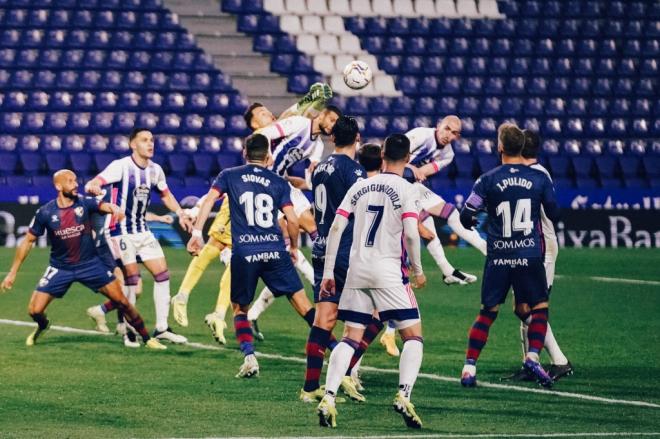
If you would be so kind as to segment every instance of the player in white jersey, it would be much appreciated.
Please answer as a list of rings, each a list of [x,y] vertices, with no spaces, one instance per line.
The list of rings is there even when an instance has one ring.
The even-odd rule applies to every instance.
[[[410,141],[403,134],[393,134],[385,140],[383,151],[385,169],[383,173],[355,183],[349,190],[338,209],[328,236],[321,295],[331,295],[335,293],[334,267],[341,236],[348,223],[348,217],[352,214],[354,218],[353,239],[345,285],[339,303],[339,319],[345,320],[344,337],[331,354],[326,379],[326,392],[317,409],[321,426],[336,427],[335,395],[352,357],[375,310],[377,309],[381,320],[393,320],[404,342],[399,369],[399,389],[393,403],[394,409],[402,415],[407,425],[412,428],[421,428],[422,422],[415,412],[410,396],[421,365],[423,349],[421,320],[415,296],[409,284],[404,248],[408,255],[418,287],[423,287],[426,282],[421,263],[418,227],[418,208],[414,187],[401,177],[409,158]]]
[[[279,175],[293,181],[287,174],[288,168],[298,162],[309,158],[311,162],[309,170],[309,176],[323,155],[323,143],[320,134],[329,135],[341,112],[337,107],[327,106],[317,115],[311,119],[305,116],[297,115],[276,119],[272,112],[262,104],[257,102],[252,104],[245,113],[245,119],[249,128],[268,137],[271,142],[271,152],[273,156],[273,163],[270,168]],[[295,212],[298,217],[301,228],[308,233],[313,242],[317,236],[317,229],[311,209],[311,205],[303,193],[299,188],[291,186],[291,198]],[[259,331],[257,320],[262,313],[274,302],[274,297],[268,289],[264,288],[250,310],[248,318],[258,339],[263,339],[263,334]],[[302,252],[299,252],[296,267],[310,283],[314,283],[313,268]],[[284,113],[291,114],[291,108]],[[328,87],[327,91],[331,97],[331,91]]]
[[[547,216],[541,206],[541,215],[540,219],[545,247],[544,262],[549,293],[551,291],[555,274],[555,267],[558,254],[558,244],[553,222]],[[560,348],[548,323],[544,346],[551,359],[551,365],[548,372],[554,381],[574,373],[573,367]],[[550,178],[549,172],[537,160],[540,144],[538,134],[530,130],[524,130],[525,144],[521,153],[527,165],[544,173]],[[515,311],[521,320],[520,331],[523,356],[527,354],[529,345],[528,338],[528,329],[531,318],[529,307],[517,305]],[[536,380],[523,368],[512,375],[510,379],[517,380],[532,381]]]
[[[446,257],[436,231],[433,216],[446,220],[451,229],[459,236],[481,251],[485,256],[486,252],[486,243],[476,231],[466,229],[461,225],[459,215],[453,204],[447,202],[422,183],[429,177],[448,166],[453,161],[454,153],[451,142],[459,138],[461,131],[461,121],[457,116],[452,115],[444,117],[435,128],[417,127],[405,133],[411,142],[410,161],[404,174],[405,178],[416,186],[419,192],[420,206],[423,210],[420,215],[420,221],[431,233],[433,237],[427,244],[427,248],[443,273],[443,278],[446,284],[452,284],[456,283],[462,285],[475,282],[477,277],[454,268],[449,262]]]
[[[139,275],[137,256],[154,277],[154,297],[156,316],[156,328],[154,335],[157,339],[168,340],[174,343],[185,343],[188,339],[171,331],[168,324],[170,298],[169,273],[163,251],[155,237],[149,230],[145,216],[150,200],[152,191],[158,191],[165,206],[178,215],[181,227],[188,231],[192,229],[192,224],[189,218],[184,214],[177,201],[168,188],[163,170],[159,165],[151,160],[154,153],[154,141],[152,133],[148,129],[136,128],[129,135],[129,145],[132,150],[131,156],[113,161],[97,176],[88,183],[85,188],[87,192],[96,195],[100,194],[104,185],[113,183],[117,190],[113,202],[125,210],[126,218],[120,222],[109,225],[111,250],[117,259],[121,259],[125,273],[125,284],[128,288],[129,294],[133,295],[138,283]]]

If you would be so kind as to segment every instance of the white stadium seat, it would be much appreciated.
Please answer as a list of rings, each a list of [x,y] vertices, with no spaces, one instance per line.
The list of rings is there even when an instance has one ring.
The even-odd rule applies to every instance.
[[[337,36],[333,35],[320,35],[318,41],[319,53],[324,53],[334,55],[338,54],[343,53],[339,46],[339,42]]]
[[[416,15],[424,17],[429,17],[429,18],[437,16],[436,9],[433,0],[414,0],[414,7]]]
[[[334,59],[336,72],[342,72],[345,66],[352,61],[358,58],[352,55],[338,55],[334,57]]]
[[[302,17],[302,27],[303,33],[316,34],[316,35],[325,33],[322,21],[320,16],[314,15],[306,15]]]
[[[339,41],[340,53],[351,54],[358,54],[362,53],[360,41],[358,37],[354,35],[350,34],[344,34],[339,37]]]
[[[436,16],[453,18],[458,16],[454,0],[436,0]]]
[[[315,70],[324,75],[329,76],[336,73],[335,65],[332,55],[316,55],[314,57],[313,66]]]
[[[353,15],[358,16],[370,16],[377,15],[373,11],[371,5],[371,1],[367,0],[351,0],[350,5],[351,10]]]
[[[301,23],[300,22],[300,18],[296,15],[285,15],[280,17],[280,27],[283,32],[295,35],[302,33]]]
[[[352,15],[348,0],[329,0],[329,6],[328,8],[332,13],[343,16],[348,16]]]
[[[312,55],[320,53],[316,36],[310,35],[299,35],[297,38],[296,45],[299,50],[304,53]]]
[[[475,0],[457,0],[457,12],[459,16],[463,17],[472,18],[476,18],[480,17]]]
[[[374,13],[375,15],[379,15],[385,17],[392,17],[396,16],[392,4],[392,0],[378,0],[376,6],[375,4]]]
[[[324,16],[330,14],[328,7],[327,0],[307,0],[307,12],[311,14]]]
[[[374,90],[377,95],[392,96],[398,96],[402,94],[398,91],[396,89],[393,77],[389,75],[378,75],[374,77],[373,81],[374,85]]]
[[[285,11],[284,4],[284,0],[264,0],[264,1],[263,5],[265,10],[275,15],[280,15],[284,13]]]
[[[504,18],[504,15],[500,14],[496,0],[479,0],[479,11],[482,16],[489,18]]]
[[[340,74],[336,74],[331,76],[330,83],[331,88],[339,94],[343,96],[361,95],[366,96],[375,96],[375,91],[373,88],[373,84],[369,84],[368,86],[363,89],[359,90],[353,90],[346,86],[343,80],[343,76]]]
[[[413,6],[413,0],[394,0],[393,5],[394,14],[397,16],[410,17],[416,16]]]
[[[323,18],[323,28],[326,33],[335,34],[342,34],[346,32],[343,19],[339,16],[334,15],[330,15]]]
[[[285,0],[285,8],[288,13],[298,15],[303,15],[307,13],[307,7],[304,0]]]

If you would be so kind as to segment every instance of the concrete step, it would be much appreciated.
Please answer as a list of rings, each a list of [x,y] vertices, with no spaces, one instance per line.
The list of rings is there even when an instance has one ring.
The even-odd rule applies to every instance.
[[[216,36],[201,34],[196,36],[197,44],[211,56],[222,55],[232,55],[236,56],[246,53],[252,53],[253,42],[251,38],[243,36],[239,34],[232,34]]]
[[[171,10],[179,15],[204,15],[221,14],[220,3],[215,0],[165,0],[164,5]]]
[[[287,80],[284,78],[277,75],[267,76],[249,76],[245,75],[235,74],[231,76],[233,85],[250,96],[283,96],[287,94]]]
[[[251,56],[246,56],[246,54],[242,54],[237,56],[229,55],[218,55],[213,57],[214,64],[223,71],[232,75],[250,73],[257,75],[265,75],[270,73],[270,62],[268,58],[260,55]]]
[[[209,35],[237,33],[237,27],[236,18],[230,15],[206,16],[201,17],[188,15],[179,16],[181,24],[194,34],[207,34]]]

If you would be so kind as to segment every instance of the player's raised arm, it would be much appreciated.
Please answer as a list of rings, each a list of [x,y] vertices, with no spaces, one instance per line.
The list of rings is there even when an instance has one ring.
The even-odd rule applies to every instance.
[[[97,196],[102,193],[102,186],[113,183],[121,182],[123,175],[123,170],[120,160],[113,160],[106,168],[90,181],[85,184],[85,192],[92,195]]]
[[[206,221],[208,218],[215,202],[220,198],[221,194],[220,189],[216,187],[214,182],[214,185],[204,197],[199,209],[196,220],[192,228],[192,236],[187,245],[187,249],[191,254],[195,255],[200,251],[204,244],[202,234],[202,230]],[[220,178],[218,177],[216,181]]]
[[[477,212],[484,207],[484,198],[482,195],[482,182],[481,177],[476,181],[471,193],[460,212],[460,219],[461,223],[466,229],[470,230],[478,224],[476,217]]]
[[[125,214],[123,210],[118,206],[116,204],[104,202],[104,203],[99,204],[98,208],[99,212],[112,215],[113,220],[116,222],[120,222],[125,218]]]
[[[17,274],[22,264],[27,257],[37,239],[40,234],[43,234],[44,229],[42,225],[37,224],[38,220],[36,215],[30,227],[30,229],[24,239],[18,247],[17,247],[12,265],[9,271],[0,285],[0,292],[4,292],[10,290],[13,286]],[[37,234],[40,230],[42,232],[37,235]]]

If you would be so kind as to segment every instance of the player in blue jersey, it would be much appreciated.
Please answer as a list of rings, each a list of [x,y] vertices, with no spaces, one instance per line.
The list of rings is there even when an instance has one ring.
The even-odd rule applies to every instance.
[[[318,164],[313,172],[312,181],[314,200],[315,221],[318,229],[318,235],[313,244],[312,255],[312,262],[314,269],[314,299],[316,306],[316,317],[306,344],[307,364],[304,386],[299,397],[305,402],[315,402],[324,396],[319,383],[325,351],[329,345],[333,330],[337,321],[338,304],[348,268],[348,262],[352,240],[352,221],[346,228],[339,247],[335,269],[335,278],[337,282],[337,295],[329,297],[323,297],[319,294],[325,260],[326,240],[337,209],[351,186],[356,182],[366,177],[366,171],[355,161],[356,145],[359,140],[359,131],[357,122],[353,117],[341,116],[333,127],[332,138],[335,144],[334,153]],[[355,400],[364,401],[364,397],[360,393],[348,374],[342,381],[342,388],[347,395]],[[383,328],[379,320],[375,320],[377,325],[376,334]]]
[[[481,289],[481,310],[470,330],[465,363],[461,378],[461,385],[468,387],[476,386],[476,363],[481,351],[486,343],[490,327],[498,315],[499,307],[504,302],[510,287],[514,289],[516,306],[529,305],[531,318],[528,329],[529,349],[522,364],[545,387],[552,387],[553,380],[539,363],[539,354],[543,347],[548,322],[548,289],[544,264],[543,234],[541,228],[541,207],[550,221],[558,221],[559,211],[552,183],[547,174],[527,166],[521,154],[524,147],[524,134],[517,126],[505,123],[498,128],[498,150],[501,154],[503,164],[479,177],[461,212],[461,221],[466,228],[471,228],[476,222],[475,216],[480,209],[488,213],[486,228],[488,249]]]
[[[115,218],[121,220],[125,216],[118,206],[87,197],[80,197],[77,190],[78,186],[75,173],[68,170],[60,170],[53,175],[53,182],[58,194],[57,198],[45,204],[37,211],[24,240],[18,247],[10,270],[1,285],[3,291],[12,288],[17,274],[37,238],[47,231],[51,245],[51,252],[49,265],[33,293],[28,306],[29,314],[38,326],[27,338],[26,345],[33,346],[37,340],[51,325],[44,312],[53,299],[63,297],[74,282],[79,282],[92,290],[100,292],[116,303],[118,308],[126,315],[128,321],[140,334],[147,347],[154,349],[166,349],[156,339],[150,338],[140,315],[124,296],[121,289],[121,284],[98,257],[92,234],[91,215],[95,213],[111,214]]]
[[[311,327],[314,321],[315,311],[308,299],[293,264],[297,255],[298,247],[299,225],[290,198],[290,185],[267,167],[272,159],[268,138],[260,134],[254,134],[246,139],[244,153],[247,164],[222,171],[215,180],[200,208],[187,249],[194,255],[203,248],[202,228],[215,202],[225,193],[229,196],[232,231],[231,286],[231,297],[236,335],[245,359],[236,377],[250,377],[259,374],[259,367],[254,353],[253,336],[247,316],[260,277],[275,296],[287,296],[291,304]],[[283,211],[287,221],[287,228],[291,242],[288,252],[277,219],[277,210]]]

